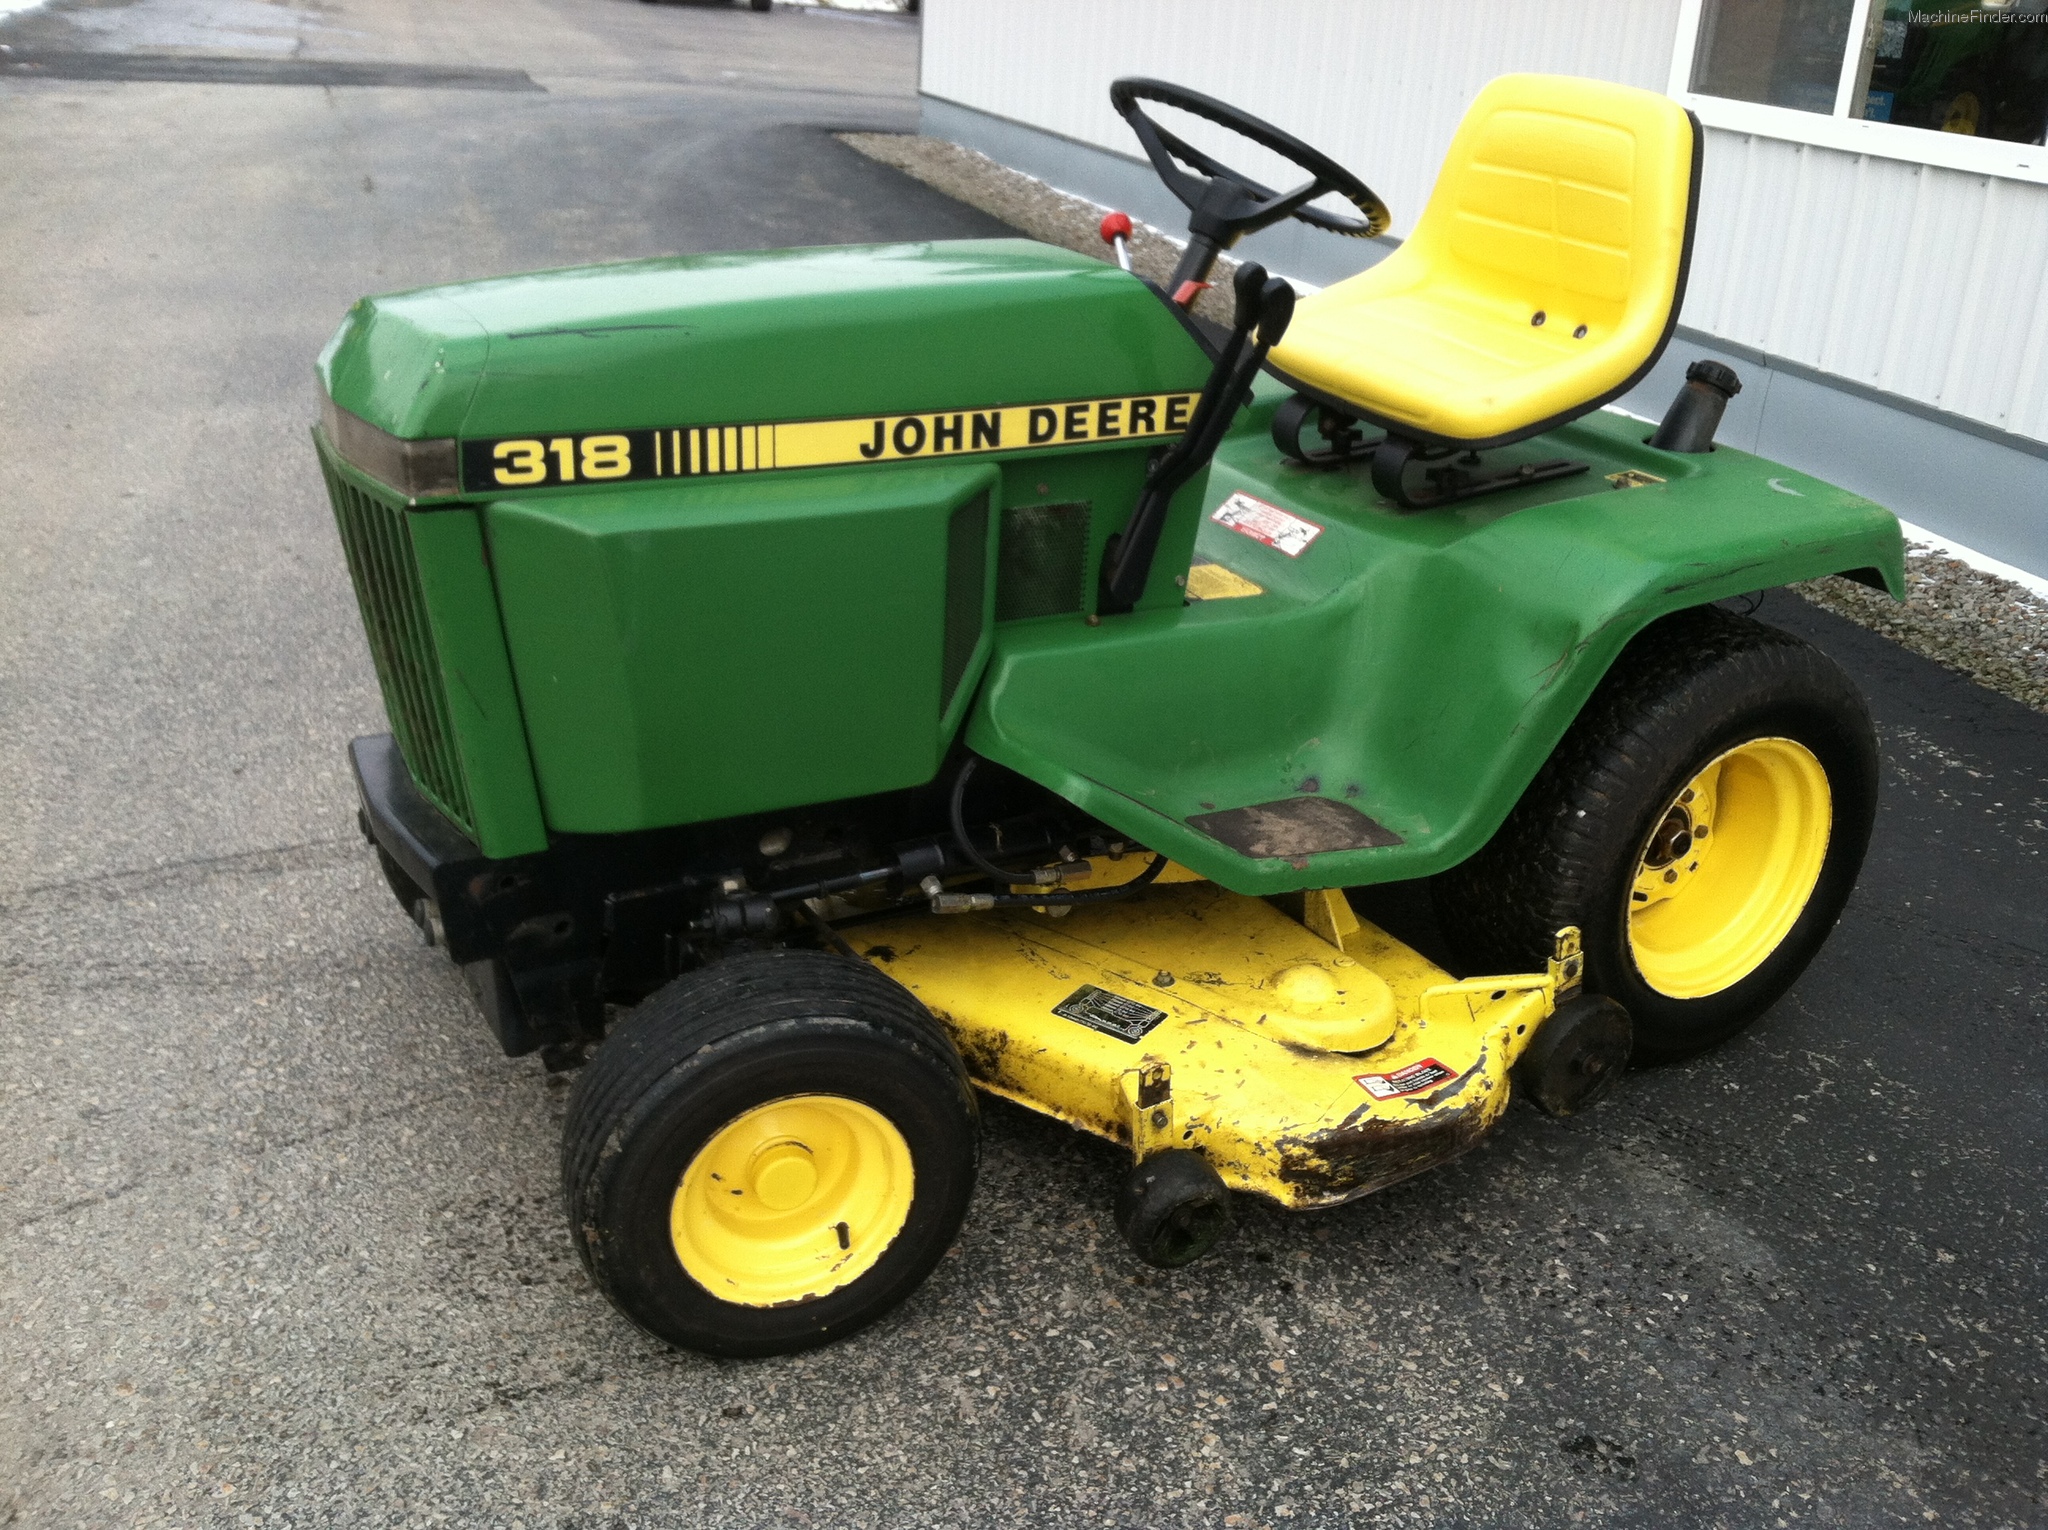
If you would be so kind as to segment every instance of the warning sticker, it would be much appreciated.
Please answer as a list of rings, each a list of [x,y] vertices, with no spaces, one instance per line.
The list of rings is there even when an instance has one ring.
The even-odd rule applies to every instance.
[[[1300,518],[1285,510],[1240,491],[1232,494],[1211,514],[1210,520],[1228,527],[1293,557],[1298,557],[1322,531],[1323,527]]]
[[[1433,1058],[1417,1062],[1390,1073],[1358,1075],[1354,1080],[1376,1099],[1388,1099],[1420,1091],[1456,1077],[1454,1071]]]
[[[1188,573],[1185,587],[1189,599],[1199,601],[1253,597],[1266,593],[1263,587],[1216,562],[1203,560],[1194,562]]]
[[[1136,1043],[1167,1017],[1165,1012],[1092,985],[1084,985],[1052,1010],[1055,1014],[1126,1042]]]
[[[1665,478],[1636,469],[1627,469],[1606,475],[1607,481],[1621,489],[1628,489],[1664,483]]]

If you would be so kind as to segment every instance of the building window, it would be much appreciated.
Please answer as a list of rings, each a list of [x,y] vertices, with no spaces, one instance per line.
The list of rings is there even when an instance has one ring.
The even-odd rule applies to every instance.
[[[1692,83],[1698,93],[1816,113],[1834,112],[1855,5],[1854,0],[1707,0],[1703,6]]]
[[[1876,23],[1875,45],[1861,104],[1864,119],[2008,142],[2041,145],[2048,141],[2048,0],[2012,0],[1996,5],[1963,0],[1887,0]]]
[[[1709,125],[2033,180],[2048,178],[2048,64],[2048,0],[1681,0],[1680,28],[1673,61],[1672,87]]]

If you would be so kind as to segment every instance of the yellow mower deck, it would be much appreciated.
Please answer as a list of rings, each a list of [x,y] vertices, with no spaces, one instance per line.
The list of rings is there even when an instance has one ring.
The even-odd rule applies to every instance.
[[[1230,1186],[1294,1209],[1337,1205],[1457,1156],[1489,1129],[1507,1105],[1510,1067],[1579,973],[1574,931],[1547,972],[1461,982],[1354,914],[1340,890],[1306,894],[1305,924],[1264,901],[1200,882],[1156,886],[1125,901],[1076,906],[1065,918],[1021,908],[942,918],[917,916],[861,928],[854,948],[916,995],[951,1032],[980,1087],[1132,1149],[1138,1159],[1175,1146],[1198,1150]]]

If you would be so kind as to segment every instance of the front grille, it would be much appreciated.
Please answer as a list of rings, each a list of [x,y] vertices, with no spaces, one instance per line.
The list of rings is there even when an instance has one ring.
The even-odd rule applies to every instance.
[[[473,813],[454,742],[442,672],[432,637],[405,508],[365,492],[323,464],[362,619],[394,735],[419,788],[450,818],[474,836]]]

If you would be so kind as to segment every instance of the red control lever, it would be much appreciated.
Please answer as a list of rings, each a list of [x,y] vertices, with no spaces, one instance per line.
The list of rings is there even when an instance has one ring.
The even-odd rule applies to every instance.
[[[1120,266],[1127,272],[1132,270],[1128,249],[1128,242],[1132,234],[1133,225],[1128,215],[1119,211],[1112,211],[1104,216],[1099,226],[1100,236],[1105,243],[1113,246]]]

